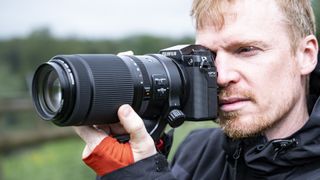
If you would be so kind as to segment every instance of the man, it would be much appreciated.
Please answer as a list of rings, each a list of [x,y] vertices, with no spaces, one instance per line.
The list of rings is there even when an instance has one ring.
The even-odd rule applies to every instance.
[[[112,139],[105,133],[94,128],[82,127],[75,129],[87,144],[83,154],[86,163],[94,169],[102,178],[129,179],[139,178],[144,179],[255,179],[263,178],[270,179],[320,179],[320,102],[315,104],[313,112],[309,115],[307,107],[308,83],[310,73],[314,70],[317,62],[318,43],[315,36],[315,22],[310,2],[306,0],[194,0],[192,14],[196,21],[196,44],[201,44],[216,53],[215,63],[218,73],[217,81],[221,90],[219,94],[219,122],[222,128],[198,130],[189,135],[178,150],[173,160],[171,170],[167,165],[165,158],[157,153],[153,141],[146,131],[140,118],[128,105],[121,106],[118,112],[120,121],[126,131],[130,134],[130,142],[125,146],[114,141],[107,142],[102,139]],[[124,129],[112,126],[99,127],[110,133],[117,134]],[[122,149],[124,153],[105,153],[109,148]],[[125,155],[129,151],[129,155]]]

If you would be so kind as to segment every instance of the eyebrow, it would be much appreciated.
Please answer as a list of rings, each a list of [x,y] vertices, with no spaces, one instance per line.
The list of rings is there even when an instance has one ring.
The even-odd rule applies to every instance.
[[[254,46],[259,47],[265,49],[267,49],[271,46],[266,43],[262,41],[254,40],[236,40],[231,42],[230,42],[225,45],[224,48],[227,49],[232,49],[244,46]]]

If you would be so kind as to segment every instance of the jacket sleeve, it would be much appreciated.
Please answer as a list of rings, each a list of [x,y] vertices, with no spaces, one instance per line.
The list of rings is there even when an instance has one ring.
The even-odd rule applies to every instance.
[[[174,157],[170,167],[167,160],[165,156],[159,153],[155,155],[137,162],[126,167],[119,169],[108,174],[102,177],[98,178],[98,180],[121,179],[136,179],[140,180],[151,179],[166,180],[185,179],[189,179],[193,177],[193,171],[197,166],[201,157],[206,145],[210,138],[208,138],[213,131],[213,129],[203,129],[201,130],[196,130],[190,133],[180,145]],[[215,131],[214,136],[216,136],[219,131]]]
[[[135,163],[126,167],[119,169],[104,176],[96,178],[102,180],[110,180],[115,179],[130,180],[134,179],[139,180],[151,179],[166,180],[174,180],[176,179],[171,172],[166,157],[159,153],[155,155],[142,160]]]

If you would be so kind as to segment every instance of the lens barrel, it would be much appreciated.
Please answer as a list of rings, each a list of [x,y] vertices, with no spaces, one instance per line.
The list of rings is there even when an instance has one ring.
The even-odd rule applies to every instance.
[[[130,104],[138,114],[145,118],[156,119],[164,113],[168,99],[181,99],[183,95],[184,76],[177,64],[169,58],[160,55],[128,56],[118,56],[110,54],[81,54],[79,55],[67,55],[55,56],[49,61],[39,66],[34,75],[32,86],[32,91],[33,101],[37,111],[41,118],[48,121],[51,121],[60,126],[104,124],[118,122],[117,111],[121,104]],[[180,107],[180,104],[175,105]]]

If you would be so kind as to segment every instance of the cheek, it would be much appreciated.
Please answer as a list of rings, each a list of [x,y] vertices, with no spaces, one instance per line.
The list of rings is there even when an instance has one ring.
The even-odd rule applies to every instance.
[[[261,60],[259,64],[255,64],[250,67],[251,71],[247,71],[248,77],[250,76],[252,78],[247,78],[248,85],[250,89],[255,94],[256,102],[268,107],[273,105],[271,104],[276,102],[281,101],[288,96],[288,92],[292,89],[294,84],[295,84],[297,79],[297,75],[294,71],[294,66],[292,63],[288,63],[289,59],[283,59],[274,57],[270,57],[267,59],[259,59]]]
[[[294,71],[294,67],[287,64],[282,63],[274,64],[270,64],[264,68],[260,68],[256,75],[255,80],[257,82],[256,87],[252,87],[256,96],[257,103],[259,104],[262,111],[269,111],[270,109],[274,109],[274,107],[278,107],[283,105],[291,99],[293,95],[292,91],[296,91],[296,85],[298,81],[298,76]]]

